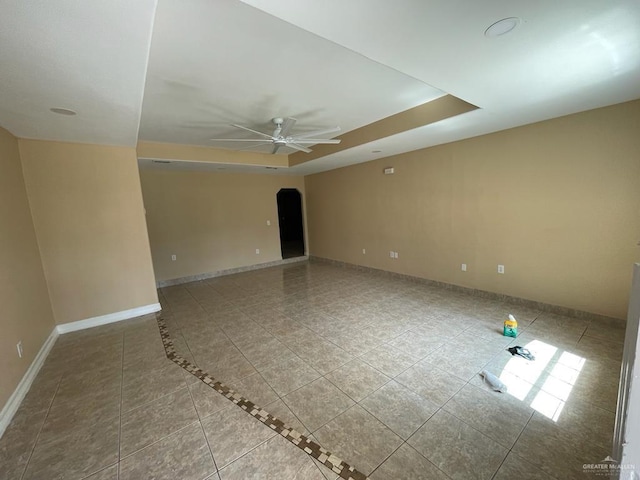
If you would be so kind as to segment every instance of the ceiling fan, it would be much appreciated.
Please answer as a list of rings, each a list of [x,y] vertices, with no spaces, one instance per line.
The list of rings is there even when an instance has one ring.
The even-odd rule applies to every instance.
[[[240,150],[245,150],[266,145],[274,145],[270,154],[274,154],[282,147],[287,147],[307,153],[313,151],[304,145],[325,144],[339,144],[341,139],[324,139],[315,137],[337,132],[340,131],[340,127],[335,127],[309,132],[298,134],[290,134],[297,121],[295,118],[289,117],[284,119],[280,117],[276,117],[271,120],[275,127],[274,131],[270,134],[262,132],[237,124],[231,126],[251,132],[258,135],[263,138],[252,139],[242,138],[228,139],[212,138],[211,141],[228,142],[246,142],[255,144]]]

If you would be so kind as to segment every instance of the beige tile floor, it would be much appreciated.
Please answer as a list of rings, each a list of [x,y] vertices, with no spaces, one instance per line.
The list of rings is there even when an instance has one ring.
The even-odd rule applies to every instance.
[[[164,317],[178,353],[374,479],[584,479],[583,463],[597,463],[610,454],[624,326],[617,322],[598,323],[558,316],[414,283],[398,278],[319,263],[299,263],[162,289],[160,294]],[[61,336],[0,443],[0,479],[185,479],[238,480],[251,479],[333,479],[336,475],[165,357],[154,315]],[[507,395],[490,391],[478,374],[484,367],[500,377],[510,387]],[[501,336],[501,323],[509,312],[518,317],[520,336],[516,340]],[[538,357],[532,362],[510,355],[504,348],[515,344],[529,347]]]

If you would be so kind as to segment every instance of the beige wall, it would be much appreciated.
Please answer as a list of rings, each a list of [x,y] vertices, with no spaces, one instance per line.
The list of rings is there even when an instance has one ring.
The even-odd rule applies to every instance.
[[[544,122],[306,177],[310,254],[319,256],[564,306],[625,319],[633,262],[640,259],[640,158],[640,100]],[[383,176],[383,167],[394,166],[396,174]],[[505,265],[506,273],[500,276],[496,272],[498,263]],[[399,251],[398,260],[389,259],[389,250]],[[461,263],[468,264],[468,272],[461,272]]]
[[[135,149],[128,148],[29,140],[18,140],[28,195],[55,318],[58,324],[76,321],[157,303],[157,297],[142,202]]]
[[[276,194],[282,188],[297,188],[302,194],[305,205],[303,177],[204,172],[173,171],[142,169],[140,173],[155,272],[157,280],[167,280],[267,262],[281,259]],[[177,261],[170,260],[175,253]],[[260,248],[260,254],[256,255],[255,250]],[[267,227],[267,219],[272,224]]]
[[[18,141],[10,133],[0,128],[0,303],[2,310],[0,317],[0,408],[4,406],[55,325],[26,193],[18,149]],[[23,345],[23,357],[19,358],[16,347],[20,340]]]

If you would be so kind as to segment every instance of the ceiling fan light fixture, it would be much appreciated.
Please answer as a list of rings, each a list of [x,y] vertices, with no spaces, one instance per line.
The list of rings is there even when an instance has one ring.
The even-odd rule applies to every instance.
[[[520,17],[507,17],[496,22],[491,25],[485,30],[484,35],[489,38],[493,38],[501,36],[508,34],[518,27],[521,22]]]

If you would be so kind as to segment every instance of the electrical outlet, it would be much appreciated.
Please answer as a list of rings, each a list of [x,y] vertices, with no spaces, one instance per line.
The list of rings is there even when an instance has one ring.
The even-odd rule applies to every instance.
[[[394,253],[393,251],[388,252],[390,253],[390,258],[395,258]]]
[[[463,263],[462,265],[461,263],[461,270],[466,272],[467,270],[467,264]]]
[[[260,249],[256,249],[255,251],[256,255],[259,255],[260,253]]]
[[[16,346],[17,347],[17,351],[20,359],[23,355],[23,350],[22,341],[19,341]]]
[[[267,226],[270,226],[271,225],[271,221],[269,220],[266,221]]]
[[[172,256],[171,254],[171,259],[172,261],[176,261],[177,259],[177,257],[174,253]]]
[[[363,247],[362,252],[363,255],[366,254],[366,249],[364,248]]]
[[[504,265],[498,265],[497,268],[497,270],[499,274],[503,274],[505,273],[505,269]]]
[[[400,258],[398,256],[398,252],[394,252],[394,258],[396,259]]]

